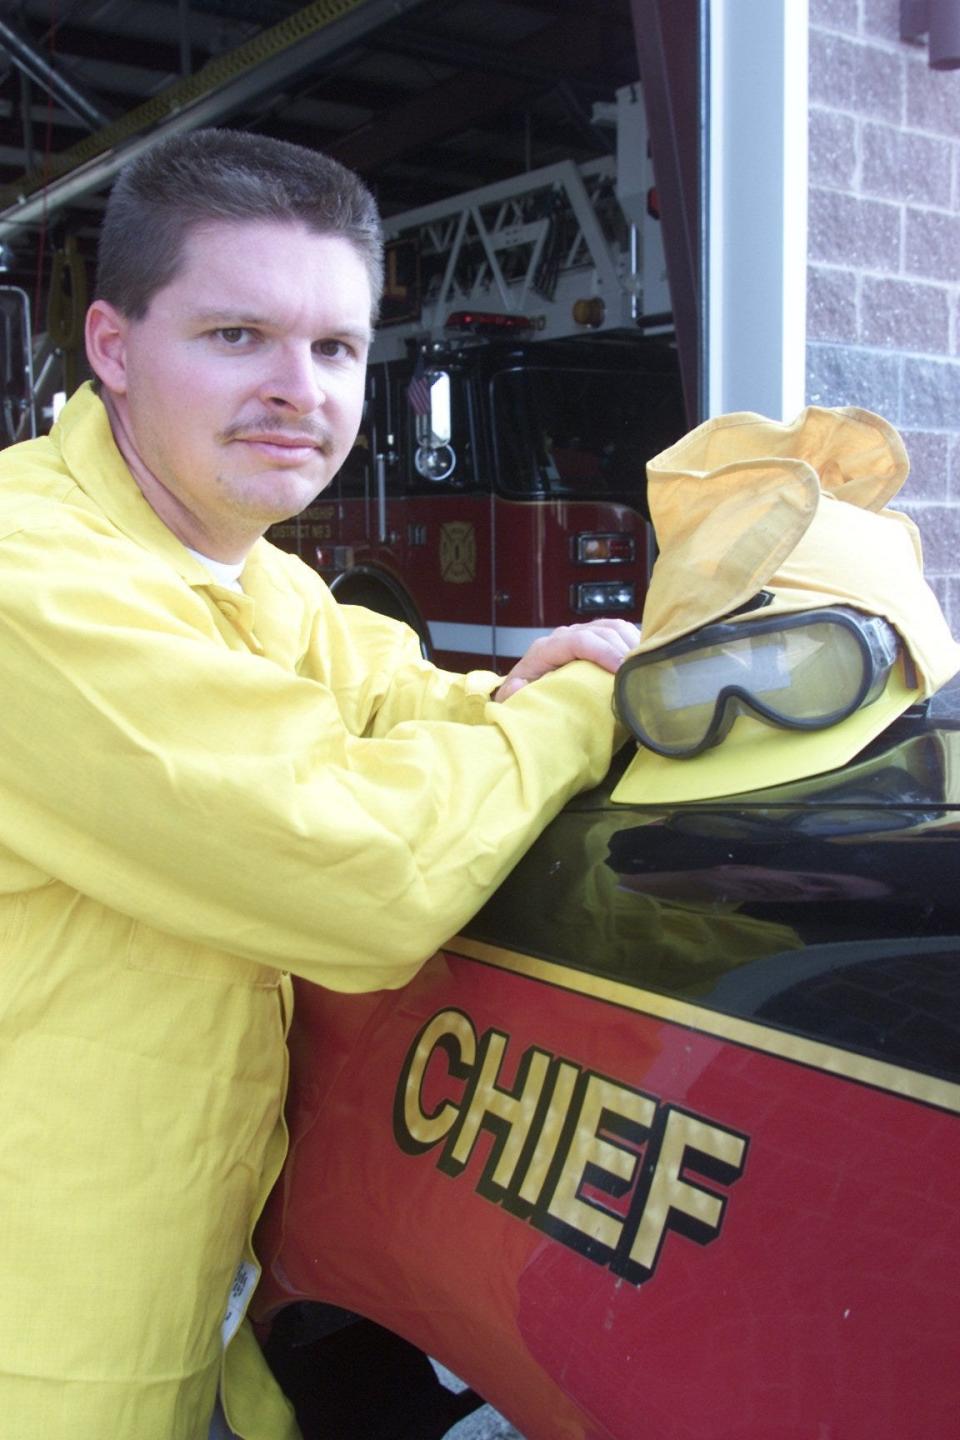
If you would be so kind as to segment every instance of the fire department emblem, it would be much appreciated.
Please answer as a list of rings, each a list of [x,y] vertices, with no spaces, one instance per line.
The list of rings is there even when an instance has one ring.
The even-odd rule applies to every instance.
[[[450,522],[442,525],[440,537],[440,561],[441,577],[445,582],[459,584],[474,581],[476,574],[476,538],[473,524],[468,522]]]

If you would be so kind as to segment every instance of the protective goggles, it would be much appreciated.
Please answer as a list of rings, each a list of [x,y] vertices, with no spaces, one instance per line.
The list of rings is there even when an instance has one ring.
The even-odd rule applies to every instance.
[[[884,619],[841,606],[734,622],[718,622],[663,647],[629,657],[618,670],[615,695],[619,714],[642,745],[666,757],[688,758],[722,742],[740,713],[748,713],[766,723],[794,730],[815,730],[832,726],[880,697],[900,649],[898,633]]]

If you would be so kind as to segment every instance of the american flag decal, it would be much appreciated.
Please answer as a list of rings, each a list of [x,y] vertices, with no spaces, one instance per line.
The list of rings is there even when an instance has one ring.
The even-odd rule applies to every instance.
[[[430,410],[430,400],[431,382],[426,373],[423,352],[418,354],[414,371],[408,386],[407,393],[408,402],[416,415],[420,416],[427,415]]]

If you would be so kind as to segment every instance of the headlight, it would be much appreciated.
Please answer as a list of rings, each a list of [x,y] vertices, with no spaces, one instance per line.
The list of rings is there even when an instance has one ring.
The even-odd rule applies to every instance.
[[[612,582],[584,582],[574,586],[572,600],[573,609],[580,614],[596,614],[614,612],[633,612],[636,608],[636,596],[634,583]]]

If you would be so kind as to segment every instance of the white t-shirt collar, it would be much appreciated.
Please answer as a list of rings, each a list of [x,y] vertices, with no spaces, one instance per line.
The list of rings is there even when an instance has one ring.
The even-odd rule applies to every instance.
[[[237,562],[222,562],[205,555],[188,546],[187,551],[205,567],[215,580],[222,586],[243,593],[239,578],[243,570],[245,561]]]

